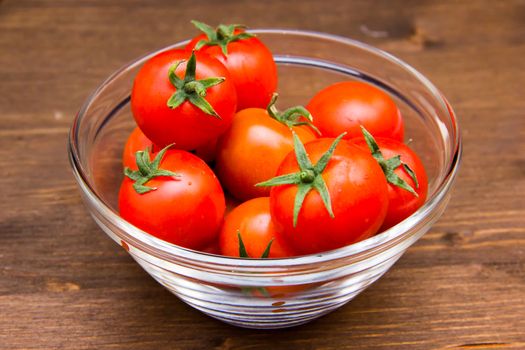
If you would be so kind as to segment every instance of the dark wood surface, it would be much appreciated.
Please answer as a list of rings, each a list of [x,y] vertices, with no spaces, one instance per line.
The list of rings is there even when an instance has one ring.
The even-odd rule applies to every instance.
[[[288,1],[93,1],[53,1],[3,0],[0,5],[0,349],[450,349],[525,349],[525,1]],[[254,27],[278,27],[308,29],[348,36],[388,50],[425,74],[444,92],[456,110],[463,131],[464,156],[460,174],[447,212],[425,237],[415,244],[382,279],[340,310],[302,327],[279,331],[257,331],[234,328],[207,317],[182,303],[150,278],[129,256],[96,227],[80,200],[66,157],[66,136],[73,117],[87,95],[110,73],[138,55],[194,35],[189,20],[194,18],[209,22],[242,22]]]

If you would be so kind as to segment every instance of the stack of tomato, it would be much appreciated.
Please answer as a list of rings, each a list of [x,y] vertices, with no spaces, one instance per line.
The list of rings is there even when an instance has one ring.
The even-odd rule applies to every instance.
[[[276,107],[277,69],[270,51],[259,39],[239,25],[220,25],[216,28],[193,21],[202,34],[194,38],[185,49],[166,50],[147,61],[136,76],[131,97],[132,112],[138,126],[127,140],[123,158],[125,176],[119,193],[119,208],[121,216],[136,226],[164,240],[184,247],[231,256],[258,258],[275,258],[323,252],[363,240],[402,221],[423,204],[427,194],[427,179],[423,165],[417,155],[403,143],[404,129],[402,116],[394,101],[383,91],[363,82],[345,81],[327,87],[313,96],[306,107],[296,106],[280,112]]]

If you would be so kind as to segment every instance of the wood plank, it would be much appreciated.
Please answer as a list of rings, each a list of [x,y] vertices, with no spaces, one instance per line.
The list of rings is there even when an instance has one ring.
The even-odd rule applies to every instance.
[[[525,349],[525,157],[525,127],[523,89],[525,76],[525,2],[518,0],[501,2],[483,1],[312,1],[306,0],[225,2],[178,0],[129,1],[63,0],[0,0],[0,194],[0,349],[14,349],[300,349]],[[189,308],[152,280],[121,248],[110,241],[95,225],[81,201],[70,171],[65,149],[68,129],[76,112],[89,93],[114,70],[138,56],[195,34],[188,21],[194,18],[215,24],[222,22],[242,22],[254,27],[297,28],[327,32],[359,39],[393,53],[429,77],[450,100],[460,120],[464,143],[463,165],[447,211],[426,236],[416,243],[382,279],[341,309],[307,325],[282,331],[251,331],[228,326]]]

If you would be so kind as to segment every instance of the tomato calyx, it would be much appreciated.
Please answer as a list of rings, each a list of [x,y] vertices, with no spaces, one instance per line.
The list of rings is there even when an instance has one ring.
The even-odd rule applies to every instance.
[[[372,155],[381,167],[388,182],[409,192],[417,197],[419,196],[415,190],[405,181],[394,172],[399,166],[402,166],[412,179],[416,187],[419,188],[419,184],[415,172],[406,164],[402,162],[399,154],[389,159],[384,158],[380,150],[378,145],[372,135],[361,125],[361,129],[367,145]]]
[[[313,122],[313,118],[310,112],[304,107],[299,105],[291,107],[282,112],[279,111],[275,105],[278,97],[278,93],[273,93],[270,102],[267,107],[267,111],[269,116],[290,128],[298,126],[306,125],[315,131],[318,135],[322,135],[321,134],[317,127],[314,126]]]
[[[211,87],[221,83],[226,79],[223,77],[214,77],[198,80],[195,79],[196,67],[196,58],[194,50],[187,62],[184,79],[179,78],[175,73],[175,71],[180,64],[184,62],[184,59],[175,63],[169,68],[168,77],[172,85],[177,89],[167,101],[167,106],[172,109],[176,108],[186,101],[188,101],[205,113],[213,116],[219,119],[222,119],[204,97],[206,96],[206,90]]]
[[[124,170],[124,175],[134,181],[133,187],[137,193],[142,194],[158,189],[155,187],[144,186],[148,181],[159,176],[163,176],[180,177],[181,175],[171,171],[159,168],[160,163],[166,152],[172,145],[168,145],[156,155],[153,161],[150,160],[149,149],[138,151],[135,154],[138,170],[134,171],[127,167]]]
[[[201,31],[207,36],[208,40],[203,39],[197,42],[194,49],[198,50],[205,46],[219,46],[224,56],[228,56],[228,44],[235,41],[247,39],[254,37],[256,35],[242,31],[242,32],[235,34],[235,29],[245,29],[246,25],[236,24],[225,25],[223,24],[218,25],[215,29],[205,23],[194,20],[190,21],[197,29]]]
[[[315,165],[312,164],[307,154],[304,146],[297,135],[293,132],[294,148],[296,157],[300,170],[299,172],[277,176],[269,180],[256,184],[256,186],[276,186],[290,184],[297,185],[297,192],[294,200],[293,219],[293,227],[296,227],[299,213],[306,195],[314,188],[319,194],[331,218],[335,218],[332,208],[330,196],[325,182],[322,176],[322,174],[332,157],[337,146],[346,133],[343,133],[335,139],[327,151],[323,154]]]
[[[248,254],[245,246],[241,236],[240,230],[237,230],[237,235],[239,243],[239,257],[244,258],[251,258]],[[260,258],[264,259],[269,257],[271,247],[274,239],[272,238],[263,252],[263,253]]]

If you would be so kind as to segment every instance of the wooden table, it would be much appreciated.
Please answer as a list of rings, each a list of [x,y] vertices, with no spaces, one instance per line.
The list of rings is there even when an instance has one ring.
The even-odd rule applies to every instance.
[[[0,0],[0,349],[436,349],[525,349],[525,1],[407,1],[385,2],[323,0],[315,1],[180,1],[65,1]],[[446,214],[382,279],[340,310],[302,327],[279,331],[257,331],[234,328],[207,317],[182,303],[150,278],[129,256],[102,233],[88,215],[75,185],[66,156],[66,136],[73,117],[85,98],[106,76],[133,58],[195,34],[188,20],[195,18],[213,24],[239,22],[255,27],[283,27],[322,31],[355,38],[393,53],[425,74],[446,94],[456,111],[463,131],[464,156],[459,178]]]

